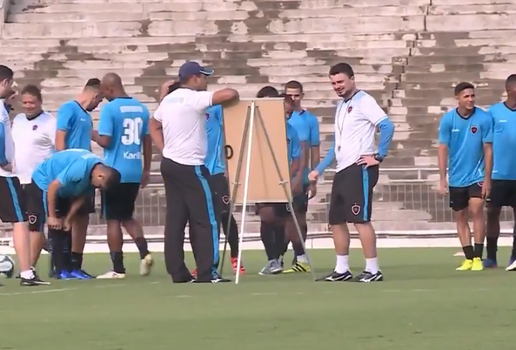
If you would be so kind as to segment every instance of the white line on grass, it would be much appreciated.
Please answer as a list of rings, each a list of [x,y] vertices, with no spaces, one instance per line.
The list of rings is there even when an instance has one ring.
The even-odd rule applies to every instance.
[[[64,292],[79,289],[76,287],[72,288],[67,288],[51,289],[47,289],[39,290],[24,292],[2,293],[0,293],[0,296],[8,296],[23,295],[34,294],[53,293]]]

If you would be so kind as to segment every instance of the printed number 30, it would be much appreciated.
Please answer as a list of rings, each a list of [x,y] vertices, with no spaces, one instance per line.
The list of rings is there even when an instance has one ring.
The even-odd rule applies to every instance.
[[[124,132],[121,138],[122,144],[126,145],[130,145],[134,144],[139,145],[141,144],[141,138],[140,138],[143,122],[141,118],[131,119],[127,118],[123,120],[123,124]]]

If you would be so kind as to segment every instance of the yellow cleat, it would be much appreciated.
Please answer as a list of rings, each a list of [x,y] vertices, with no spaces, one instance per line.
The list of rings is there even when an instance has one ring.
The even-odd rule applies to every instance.
[[[296,262],[291,268],[283,271],[284,274],[293,273],[306,272],[310,272],[311,270],[310,265],[306,263],[300,262]]]
[[[457,269],[456,267],[456,271],[468,271],[472,269],[473,265],[473,260],[469,259],[465,259],[462,263]]]
[[[482,271],[484,268],[483,263],[481,259],[482,258],[474,258],[472,264],[471,271]]]

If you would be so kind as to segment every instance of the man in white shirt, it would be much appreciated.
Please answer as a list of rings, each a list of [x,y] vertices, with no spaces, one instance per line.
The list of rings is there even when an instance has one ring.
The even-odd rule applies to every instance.
[[[16,167],[16,173],[21,184],[28,217],[30,234],[31,258],[31,265],[34,269],[37,263],[42,249],[46,242],[45,236],[43,232],[46,217],[36,214],[38,211],[37,205],[42,199],[33,197],[39,196],[39,191],[34,191],[32,187],[32,173],[43,161],[51,156],[55,147],[56,119],[50,114],[44,111],[42,107],[42,98],[40,89],[33,85],[27,85],[21,92],[22,105],[24,112],[19,114],[14,118],[12,126],[12,135],[15,148],[14,156]]]
[[[161,170],[165,186],[167,209],[165,229],[165,261],[168,272],[175,283],[195,282],[200,283],[214,283],[230,281],[220,277],[216,271],[219,258],[219,225],[213,198],[213,192],[209,184],[210,174],[204,164],[207,153],[206,110],[213,105],[222,104],[238,100],[239,96],[238,91],[228,88],[213,92],[207,92],[207,76],[213,74],[213,70],[205,68],[194,62],[187,62],[179,68],[180,87],[163,98],[154,115],[150,120],[149,130],[154,143],[162,153]],[[184,230],[188,221],[190,225],[190,238],[197,266],[197,278],[194,279],[184,263]]]
[[[5,223],[12,223],[13,227],[13,241],[20,268],[20,284],[23,286],[36,286],[40,284],[31,268],[30,245],[30,240],[27,219],[26,209],[23,200],[20,182],[13,170],[14,154],[14,147],[11,130],[11,122],[9,114],[4,105],[4,101],[0,101],[0,199],[0,219]],[[4,99],[12,95],[13,71],[8,67],[0,65],[0,99]]]
[[[319,280],[331,282],[346,281],[353,279],[348,262],[350,239],[347,223],[353,223],[359,234],[366,262],[365,270],[357,277],[359,282],[374,282],[383,280],[383,275],[379,268],[377,255],[375,230],[370,222],[371,218],[373,189],[378,181],[379,173],[379,165],[387,155],[394,131],[394,126],[386,114],[379,106],[372,96],[356,88],[353,69],[347,63],[339,63],[331,68],[329,74],[334,91],[343,99],[337,107],[335,118],[335,144],[326,157],[310,175],[310,180],[314,181],[336,157],[337,163],[337,171],[333,182],[330,203],[329,220],[332,230],[337,260],[335,270]],[[380,131],[380,138],[377,150],[375,150],[375,134],[377,127]]]

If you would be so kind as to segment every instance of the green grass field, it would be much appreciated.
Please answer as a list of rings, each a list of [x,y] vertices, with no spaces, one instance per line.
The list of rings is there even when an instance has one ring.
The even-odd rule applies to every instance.
[[[410,349],[426,350],[449,349],[455,350],[512,348],[516,307],[511,300],[516,288],[516,276],[501,269],[478,272],[459,272],[453,271],[461,259],[452,256],[457,249],[384,249],[381,254],[382,269],[386,278],[385,282],[368,284],[348,283],[313,283],[310,274],[258,276],[257,271],[263,266],[263,252],[243,251],[247,271],[240,284],[173,285],[166,274],[161,254],[155,254],[157,266],[151,278],[138,277],[138,256],[126,255],[127,279],[119,281],[56,281],[49,287],[20,288],[17,280],[1,280],[7,285],[0,289],[0,350],[42,350],[67,349],[80,350],[237,349],[241,350],[286,349],[349,349],[353,350]],[[333,250],[318,250],[311,253],[318,275],[333,269],[334,259]],[[85,262],[88,272],[103,273],[110,267],[108,254],[86,255]],[[353,251],[351,263],[356,273],[362,269],[362,259],[360,251]],[[502,250],[499,257],[505,262],[508,251]]]

